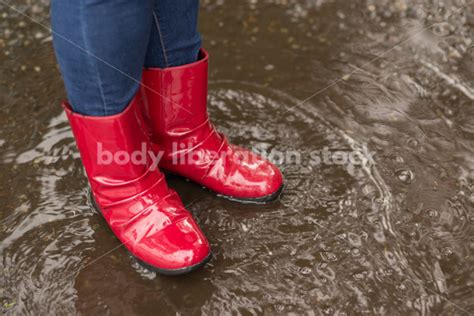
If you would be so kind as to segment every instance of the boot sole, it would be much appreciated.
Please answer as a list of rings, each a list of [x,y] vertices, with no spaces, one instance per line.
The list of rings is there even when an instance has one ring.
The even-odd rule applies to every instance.
[[[134,255],[126,248],[125,248],[128,253],[143,267],[148,270],[156,272],[162,275],[169,276],[176,276],[180,275],[187,274],[194,271],[199,269],[209,262],[212,257],[212,252],[210,251],[208,255],[201,261],[194,265],[182,268],[176,269],[165,269],[154,266],[145,262]],[[93,206],[102,216],[102,213],[96,202],[94,197],[91,191],[89,189],[89,196],[91,200]],[[120,243],[121,241],[114,235]],[[109,229],[111,228],[107,225]]]
[[[132,254],[131,255],[136,259],[138,263],[146,269],[152,271],[156,272],[162,275],[169,276],[177,276],[190,273],[199,269],[209,262],[212,256],[212,255],[211,251],[202,261],[198,263],[191,266],[186,267],[177,269],[164,269],[153,266],[141,260]]]
[[[214,193],[218,196],[231,201],[236,202],[247,204],[265,204],[273,201],[277,199],[281,194],[284,188],[284,184],[282,184],[277,191],[269,195],[258,198],[238,198],[230,196],[220,194],[216,192],[206,188],[208,190]]]
[[[273,201],[277,199],[281,194],[285,186],[284,183],[273,193],[262,197],[252,198],[240,198],[227,195],[224,195],[206,187],[201,185],[198,183],[190,179],[170,171],[164,169],[160,169],[164,174],[174,176],[186,180],[188,180],[196,184],[213,193],[217,196],[231,201],[236,202],[247,204],[265,204]]]

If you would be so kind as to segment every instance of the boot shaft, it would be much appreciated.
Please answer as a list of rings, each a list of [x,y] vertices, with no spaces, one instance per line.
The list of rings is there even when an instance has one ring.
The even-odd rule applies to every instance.
[[[62,104],[69,120],[93,194],[100,205],[108,205],[125,198],[135,196],[159,180],[161,173],[152,170],[156,168],[147,153],[151,146],[145,129],[141,111],[142,103],[141,93],[138,94],[123,112],[116,115],[102,117],[81,115],[73,112],[70,105],[66,102]]]
[[[156,143],[161,143],[161,138],[169,136],[178,136],[191,130],[206,124],[208,120],[207,109],[208,75],[208,53],[202,49],[199,54],[198,61],[187,65],[162,69],[158,68],[149,68],[144,70],[143,75],[143,81],[144,87],[142,87],[143,94],[146,96],[144,104],[144,115],[147,122],[151,128],[152,138]]]

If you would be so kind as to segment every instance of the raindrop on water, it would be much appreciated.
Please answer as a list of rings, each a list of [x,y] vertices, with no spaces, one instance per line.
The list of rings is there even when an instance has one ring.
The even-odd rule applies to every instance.
[[[397,288],[402,291],[405,291],[406,289],[406,285],[402,283],[403,284],[400,284]]]
[[[426,210],[426,214],[427,213],[429,217],[434,218],[434,217],[438,217],[439,213],[438,211],[433,208],[430,208]]]
[[[274,66],[275,65],[269,64],[265,66],[265,70],[270,71],[274,69],[276,67]]]
[[[285,307],[285,306],[281,304],[277,304],[276,306],[275,304],[275,309],[276,311],[281,313],[282,312],[284,311]]]
[[[304,267],[300,270],[301,274],[306,275],[310,274],[312,271],[312,269],[308,267]]]
[[[336,236],[336,237],[341,240],[345,240],[347,238],[347,234],[346,233],[342,233]]]
[[[353,248],[351,251],[352,256],[355,257],[359,257],[360,255],[360,250],[357,248]]]
[[[442,253],[444,256],[448,256],[452,255],[453,251],[448,247],[446,247],[442,249]]]
[[[393,157],[393,161],[397,163],[401,164],[405,162],[404,158],[401,156],[396,155],[396,156]]]
[[[329,252],[327,252],[322,256],[328,261],[329,261],[333,262],[338,260],[337,256],[333,253]]]
[[[402,169],[395,172],[396,177],[403,183],[406,184],[410,184],[414,181],[415,177],[414,173],[411,170],[407,169]]]
[[[407,142],[410,147],[414,148],[418,148],[419,146],[419,141],[417,139],[411,138],[407,140]]]

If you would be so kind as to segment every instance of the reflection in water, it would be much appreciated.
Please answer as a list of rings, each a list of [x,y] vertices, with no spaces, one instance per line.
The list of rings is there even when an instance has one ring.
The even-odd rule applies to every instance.
[[[0,58],[6,70],[0,74],[0,125],[0,202],[0,311],[13,314],[84,313],[180,314],[260,313],[333,314],[465,314],[474,308],[471,252],[474,248],[472,179],[474,170],[472,61],[469,57],[469,20],[464,13],[448,15],[453,3],[436,1],[407,6],[405,1],[356,2],[338,1],[203,1],[202,29],[211,52],[210,112],[219,128],[236,143],[268,151],[298,151],[302,157],[301,164],[286,162],[282,164],[287,186],[281,200],[264,206],[243,205],[220,199],[196,185],[170,176],[169,183],[178,191],[212,243],[215,256],[204,270],[178,278],[161,277],[140,267],[120,245],[87,199],[87,184],[69,126],[58,105],[63,93],[46,33],[42,38],[34,24],[18,26],[23,19],[0,6],[6,28],[17,32],[6,32],[0,43],[7,51]],[[323,151],[368,154],[366,148],[375,152],[375,165],[313,163],[310,153]],[[444,21],[372,62],[375,57],[432,22]],[[45,17],[47,8],[43,3],[30,9],[35,16]],[[35,41],[34,47],[25,50],[25,41]],[[323,92],[306,101],[301,101],[323,88]],[[337,77],[344,80],[326,89]]]

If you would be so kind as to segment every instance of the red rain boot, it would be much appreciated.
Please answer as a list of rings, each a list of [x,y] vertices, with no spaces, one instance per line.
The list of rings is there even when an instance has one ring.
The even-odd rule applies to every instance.
[[[121,114],[103,117],[86,116],[74,113],[68,103],[63,104],[72,128],[90,184],[94,200],[114,234],[139,261],[149,268],[166,275],[177,275],[192,271],[204,265],[210,257],[210,248],[207,240],[175,192],[169,189],[161,172],[153,165],[151,157],[147,153],[140,158],[135,154],[150,149],[148,137],[144,131],[141,110],[141,96],[140,92]]]
[[[268,202],[278,197],[283,187],[283,176],[277,167],[261,157],[245,149],[229,144],[224,135],[218,133],[210,121],[207,112],[208,57],[207,51],[201,50],[198,61],[187,65],[162,69],[145,69],[143,74],[144,92],[146,96],[144,112],[148,124],[151,128],[151,139],[165,153],[160,161],[160,168],[192,180],[208,188],[225,197],[242,202]]]

